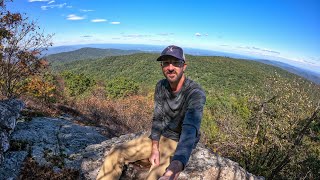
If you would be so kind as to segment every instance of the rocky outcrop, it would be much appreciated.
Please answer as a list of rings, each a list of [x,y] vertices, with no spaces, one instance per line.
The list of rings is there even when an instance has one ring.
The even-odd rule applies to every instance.
[[[236,163],[226,158],[224,158],[212,152],[199,143],[197,148],[193,150],[189,163],[186,167],[184,171],[180,173],[179,180],[228,180],[232,179],[243,180],[248,179],[253,180],[264,179],[263,177],[259,177],[252,174],[246,171]],[[105,156],[115,144],[126,142],[141,135],[142,134],[129,134],[125,135],[105,141],[99,144],[90,145],[85,149],[81,166],[82,172],[84,175],[85,179],[94,180],[97,174]],[[141,166],[141,162],[136,163],[132,163],[126,166],[121,178],[123,180],[144,179],[149,167]]]
[[[44,165],[52,168],[55,172],[59,172],[63,168],[75,169],[81,175],[80,179],[95,179],[98,173],[100,167],[105,157],[113,146],[117,144],[126,142],[143,134],[142,133],[134,134],[129,134],[109,139],[99,133],[100,129],[96,127],[83,126],[73,123],[70,118],[65,117],[57,118],[50,118],[40,117],[34,118],[30,121],[15,123],[23,104],[18,101],[5,101],[5,103],[1,102],[0,106],[1,112],[1,134],[5,134],[6,139],[1,137],[2,143],[2,149],[6,149],[3,162],[0,168],[0,179],[18,179],[21,168],[26,157],[30,157],[36,161],[39,165]],[[183,172],[179,176],[180,180],[201,180],[248,179],[265,179],[262,177],[258,177],[246,171],[235,162],[220,156],[210,151],[202,145],[200,143],[193,152],[189,163]],[[137,162],[126,165],[126,166],[121,178],[122,180],[143,179],[147,173],[149,168],[149,163]],[[10,143],[11,147],[8,152],[9,140],[8,135],[11,133]]]
[[[0,101],[0,165],[3,164],[4,158],[4,152],[8,151],[9,147],[10,147],[9,142],[9,137],[10,135],[13,131],[16,125],[17,119],[19,116],[20,112],[24,106],[23,102],[15,99],[9,99],[11,100],[6,100]]]
[[[5,161],[0,169],[0,179],[6,179],[10,178],[17,179],[23,160],[28,156],[34,159],[40,165],[50,166],[57,171],[62,168],[66,168],[75,169],[81,171],[82,154],[86,147],[90,145],[100,143],[107,138],[96,131],[98,128],[86,126],[82,126],[75,124],[68,120],[59,118],[43,118],[34,118],[29,122],[19,122],[16,127],[14,132],[11,135],[10,143],[15,147],[5,154]]]

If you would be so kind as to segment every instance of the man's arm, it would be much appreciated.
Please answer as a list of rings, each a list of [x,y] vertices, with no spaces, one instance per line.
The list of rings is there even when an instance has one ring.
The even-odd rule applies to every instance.
[[[200,91],[192,94],[188,103],[188,109],[183,120],[182,129],[180,137],[175,154],[162,179],[165,180],[165,177],[171,177],[168,179],[174,179],[178,177],[180,172],[184,169],[190,157],[194,144],[199,133],[200,126],[203,112],[203,109],[206,99],[204,92]]]
[[[158,179],[161,180],[176,180],[178,177],[180,173],[183,169],[183,165],[180,161],[176,160],[175,160],[171,162],[163,176]]]
[[[153,115],[151,132],[150,139],[158,141],[160,140],[161,133],[164,127],[162,121],[163,115],[162,108],[163,110],[162,104],[162,100],[160,94],[161,81],[160,80],[156,86],[156,87],[154,95],[154,111]]]
[[[149,138],[152,140],[152,149],[151,154],[149,158],[149,160],[152,165],[152,166],[157,165],[159,165],[160,161],[159,143],[160,139],[161,133],[164,127],[163,126],[162,118],[163,118],[161,98],[159,92],[160,91],[159,88],[161,84],[161,81],[157,83],[154,95],[154,112],[152,121],[152,125],[151,134]]]
[[[153,140],[152,141],[152,148],[151,155],[149,159],[150,163],[151,161],[152,166],[157,165],[159,165],[160,161],[159,145],[159,141]]]

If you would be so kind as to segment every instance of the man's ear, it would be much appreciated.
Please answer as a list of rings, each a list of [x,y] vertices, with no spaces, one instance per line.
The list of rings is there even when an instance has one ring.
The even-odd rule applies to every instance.
[[[183,72],[186,70],[187,66],[186,62],[183,66]]]

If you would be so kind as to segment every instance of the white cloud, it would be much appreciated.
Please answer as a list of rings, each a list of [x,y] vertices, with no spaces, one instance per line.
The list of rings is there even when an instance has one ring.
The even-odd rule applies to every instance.
[[[157,35],[162,36],[167,36],[174,35],[174,33],[160,33]]]
[[[102,22],[106,22],[108,20],[104,19],[94,19],[90,21],[96,23]]]
[[[110,24],[114,24],[115,25],[120,24],[120,22],[110,22]]]
[[[30,2],[46,2],[50,0],[48,0],[27,0]]]
[[[80,9],[81,12],[91,12],[95,10],[92,10]]]
[[[241,46],[237,46],[237,48],[242,49],[246,51],[252,52],[253,53],[257,53],[263,55],[272,55],[270,54],[276,55],[280,55],[280,52],[264,48],[261,48],[253,46],[245,46],[239,45]]]
[[[47,3],[50,4],[51,4],[55,2],[54,0],[53,0],[49,2]]]
[[[49,8],[62,8],[67,5],[65,4],[67,3],[65,3],[61,4],[51,5],[45,6],[41,6],[42,11],[43,10],[47,10]]]
[[[151,37],[151,35],[141,34],[130,34],[126,35],[123,35],[123,37],[132,38],[138,38]]]
[[[198,37],[202,35],[199,33],[195,33],[195,36],[199,36]]]
[[[71,14],[67,16],[67,20],[82,20],[86,18],[79,16],[78,16],[74,14]]]

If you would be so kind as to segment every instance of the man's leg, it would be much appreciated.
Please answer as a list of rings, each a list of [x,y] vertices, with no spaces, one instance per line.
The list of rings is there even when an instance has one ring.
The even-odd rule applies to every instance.
[[[150,170],[150,172],[147,178],[149,180],[156,180],[161,177],[164,173],[167,167],[169,166],[171,157],[174,155],[177,146],[177,142],[168,138],[161,136],[159,144],[160,156],[160,162],[159,166],[152,166]]]
[[[99,180],[118,180],[120,177],[122,173],[122,169],[125,163],[134,162],[138,160],[144,159],[148,159],[150,157],[151,153],[152,146],[152,142],[150,138],[148,138],[148,135],[144,135],[136,139],[134,139],[128,142],[114,147],[108,154],[102,166],[96,179]]]

